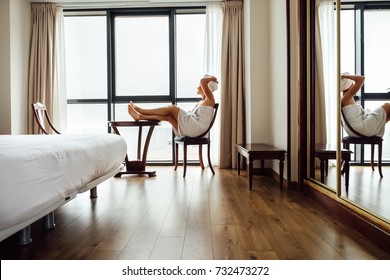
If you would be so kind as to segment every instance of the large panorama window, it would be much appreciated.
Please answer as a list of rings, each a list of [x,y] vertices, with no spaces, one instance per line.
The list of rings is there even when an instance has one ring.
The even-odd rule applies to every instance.
[[[388,66],[390,62],[390,52],[387,50],[390,43],[390,10],[390,5],[386,5],[378,2],[374,4],[358,4],[351,8],[345,9],[341,14],[341,65],[343,70],[352,73],[362,73],[365,77],[365,83],[358,96],[358,100],[364,108],[372,110],[386,102],[390,102],[390,69]],[[370,162],[371,152],[367,145],[365,150],[363,145],[356,145],[353,149],[353,156],[355,159],[355,163],[361,164]],[[386,131],[383,140],[382,160],[386,164],[390,164],[390,123],[386,123]]]
[[[111,120],[132,120],[127,113],[127,103],[131,100],[146,108],[176,104],[190,110],[199,98],[195,92],[203,72],[205,20],[205,8],[192,8],[178,9],[170,8],[168,9],[138,9],[122,11],[65,11],[65,48],[67,76],[68,124],[68,133],[108,133],[107,122]],[[164,123],[155,128],[149,148],[148,158],[149,162],[164,162],[172,164],[174,156],[173,133],[169,124]],[[136,147],[136,130],[129,128],[121,131],[128,144],[130,156],[136,152],[129,147]],[[189,151],[187,159],[198,159],[197,150]]]

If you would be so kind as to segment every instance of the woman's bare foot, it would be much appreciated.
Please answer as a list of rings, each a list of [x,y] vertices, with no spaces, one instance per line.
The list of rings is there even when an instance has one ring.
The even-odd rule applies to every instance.
[[[131,101],[130,100],[130,104],[135,111],[140,112],[140,110],[141,108],[136,105]]]
[[[128,112],[135,121],[139,121],[140,119],[140,115],[133,107],[131,103],[129,104],[128,105]]]

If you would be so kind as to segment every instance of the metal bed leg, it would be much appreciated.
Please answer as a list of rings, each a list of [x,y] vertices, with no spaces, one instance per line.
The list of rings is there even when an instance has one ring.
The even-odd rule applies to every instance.
[[[31,229],[30,225],[26,227],[18,232],[18,244],[21,245],[26,245],[32,242],[31,235]]]
[[[95,188],[91,188],[90,191],[90,198],[92,199],[93,198],[97,198],[98,197],[97,192],[97,187],[93,187]]]
[[[54,228],[55,227],[54,218],[54,211],[50,213],[43,217],[43,229],[45,230],[49,230]]]

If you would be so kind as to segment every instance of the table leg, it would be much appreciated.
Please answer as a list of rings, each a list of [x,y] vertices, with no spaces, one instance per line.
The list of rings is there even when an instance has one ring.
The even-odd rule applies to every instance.
[[[137,160],[134,160],[130,161],[127,154],[126,153],[125,160],[126,170],[118,173],[113,177],[121,177],[121,175],[126,174],[145,174],[149,176],[149,177],[153,177],[156,176],[156,171],[145,171],[146,161],[148,149],[150,141],[154,128],[154,126],[150,126],[149,129],[145,142],[144,148],[142,156],[142,161],[140,156],[142,143],[141,144],[142,136],[142,127],[139,127],[138,136],[137,156]],[[120,135],[119,131],[116,127],[112,127],[115,133],[119,135]]]
[[[324,183],[324,173],[325,165],[324,160],[321,160],[320,163],[320,169],[321,183]]]
[[[143,156],[142,161],[144,169],[145,170],[147,154],[151,137],[154,130],[154,126],[150,126],[149,129],[146,139],[143,152]],[[156,176],[156,171],[145,171],[146,175],[147,173],[149,177],[153,177]]]
[[[240,163],[241,165],[240,160],[240,154],[241,153],[237,152],[237,165],[238,175],[240,175]]]
[[[280,183],[280,190],[283,190],[283,177],[284,165],[284,161],[282,160],[280,160],[279,165],[279,169],[280,179],[279,177]]]
[[[248,173],[249,185],[251,191],[252,189],[252,182],[253,166],[253,160],[250,160],[249,163],[249,173],[248,171],[249,175]]]

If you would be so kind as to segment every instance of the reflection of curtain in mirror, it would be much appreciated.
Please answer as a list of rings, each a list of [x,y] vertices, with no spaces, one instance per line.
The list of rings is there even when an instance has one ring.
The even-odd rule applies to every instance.
[[[315,39],[316,47],[316,106],[315,110],[316,114],[316,143],[322,143],[326,142],[327,144],[336,145],[337,141],[336,135],[337,129],[337,100],[336,79],[337,75],[336,70],[336,37],[334,1],[332,0],[317,0],[316,5],[317,9],[316,14],[316,37]],[[326,127],[326,131],[323,131],[322,127]]]

